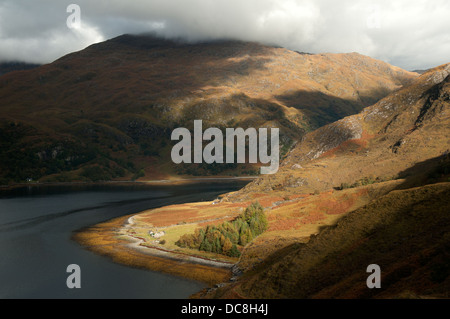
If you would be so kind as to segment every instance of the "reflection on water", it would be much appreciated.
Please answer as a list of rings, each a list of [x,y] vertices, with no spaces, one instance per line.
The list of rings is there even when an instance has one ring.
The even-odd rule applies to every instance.
[[[249,181],[226,181],[217,182],[199,182],[194,184],[174,186],[163,185],[159,186],[140,184],[69,185],[53,186],[32,186],[0,191],[0,298],[185,298],[204,287],[200,283],[159,273],[128,267],[111,262],[108,258],[96,255],[88,251],[70,239],[72,231],[117,217],[139,212],[145,209],[186,202],[211,200],[221,194],[239,189]],[[66,267],[70,264],[78,264],[81,268],[82,289],[68,289],[66,285],[67,274]]]

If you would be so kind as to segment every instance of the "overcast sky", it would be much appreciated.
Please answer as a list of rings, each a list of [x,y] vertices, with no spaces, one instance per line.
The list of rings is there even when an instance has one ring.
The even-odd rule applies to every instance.
[[[193,41],[206,39],[227,38],[255,41],[282,46],[291,49],[310,53],[333,52],[357,52],[377,58],[409,70],[433,67],[450,61],[450,0],[444,0],[156,0],[69,0],[0,0],[0,61],[18,60],[27,62],[48,63],[68,53],[80,50],[91,44],[126,33],[139,33],[153,31],[167,37],[182,37]],[[74,11],[66,12],[69,4],[77,4],[81,11],[79,27]]]

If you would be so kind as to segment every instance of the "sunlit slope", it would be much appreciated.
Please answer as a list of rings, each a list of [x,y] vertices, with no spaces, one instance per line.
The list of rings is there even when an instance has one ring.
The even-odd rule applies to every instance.
[[[412,176],[416,172],[433,171],[436,159],[450,152],[450,115],[449,111],[450,101],[450,65],[447,64],[434,69],[421,76],[412,84],[390,95],[359,113],[320,128],[306,135],[287,156],[277,174],[262,177],[250,184],[243,190],[231,196],[232,200],[246,200],[247,193],[266,192],[294,194],[300,192],[312,192],[349,186],[365,179],[369,181],[383,181],[401,177]]]

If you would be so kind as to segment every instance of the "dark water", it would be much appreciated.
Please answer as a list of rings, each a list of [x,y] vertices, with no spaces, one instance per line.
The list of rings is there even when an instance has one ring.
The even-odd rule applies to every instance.
[[[97,255],[85,249],[70,239],[72,231],[117,217],[139,212],[146,209],[171,204],[207,200],[211,200],[223,193],[236,190],[244,186],[249,181],[222,181],[217,183],[205,182],[181,186],[113,185],[94,185],[29,187],[0,192],[0,298],[185,298],[204,287],[201,283],[159,273],[129,267],[114,263],[109,258]],[[70,274],[66,272],[68,264],[78,264],[81,269],[81,289],[69,289],[66,285],[67,278]]]

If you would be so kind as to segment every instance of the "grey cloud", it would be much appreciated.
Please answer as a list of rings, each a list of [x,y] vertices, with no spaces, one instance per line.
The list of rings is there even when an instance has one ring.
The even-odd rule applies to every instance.
[[[67,53],[79,50],[93,43],[126,33],[138,33],[154,31],[165,37],[182,37],[192,41],[221,38],[230,38],[267,43],[305,52],[359,52],[408,69],[426,68],[449,62],[450,52],[450,1],[444,0],[314,0],[174,0],[100,1],[74,0],[70,1],[50,0],[0,0],[0,60],[22,60],[30,62],[49,62]],[[67,28],[66,20],[69,15],[65,8],[71,3],[77,3],[81,9],[81,28],[77,30]]]

